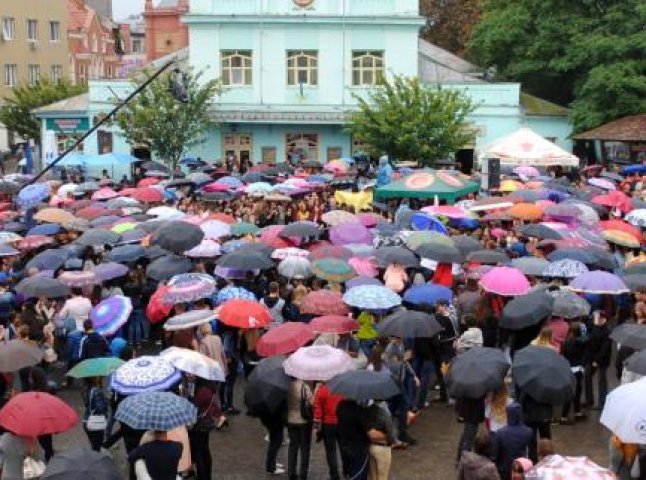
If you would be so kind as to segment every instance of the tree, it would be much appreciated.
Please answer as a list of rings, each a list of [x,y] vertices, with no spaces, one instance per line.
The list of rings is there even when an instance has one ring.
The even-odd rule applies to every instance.
[[[27,139],[33,139],[39,144],[41,130],[40,121],[33,117],[31,112],[35,109],[87,92],[87,85],[73,85],[67,80],[54,83],[44,78],[33,85],[25,84],[14,88],[11,95],[3,98],[5,104],[0,109],[0,123],[4,124],[7,129]]]
[[[392,82],[384,80],[381,86],[369,94],[367,100],[354,95],[358,102],[358,110],[352,116],[347,130],[369,146],[369,153],[375,157],[386,152],[392,159],[407,160],[415,160],[425,165],[432,165],[433,160],[443,159],[460,148],[469,141],[470,136],[464,127],[466,118],[475,108],[470,99],[461,92],[436,86],[432,87],[423,85],[415,78],[395,76]]]
[[[464,56],[468,50],[468,41],[473,28],[480,18],[481,14],[479,0],[420,0],[420,6],[421,14],[427,17],[427,24],[422,31],[422,37],[426,40],[459,56]]]
[[[622,116],[646,111],[646,63],[642,54],[646,49],[646,33],[643,27],[646,21],[646,4],[640,0],[575,0],[564,2],[560,0],[482,0],[483,17],[474,30],[469,43],[471,53],[475,61],[484,67],[495,67],[500,79],[522,82],[523,88],[533,94],[561,104],[570,104],[576,131],[584,130]]]
[[[160,159],[174,169],[187,150],[201,140],[209,124],[208,110],[217,94],[221,92],[220,82],[216,80],[200,82],[201,73],[186,72],[184,80],[184,88],[187,101],[178,101],[177,95],[173,95],[170,86],[170,74],[163,74],[152,82],[127,105],[116,114],[116,121],[128,143],[134,147],[146,147]]]

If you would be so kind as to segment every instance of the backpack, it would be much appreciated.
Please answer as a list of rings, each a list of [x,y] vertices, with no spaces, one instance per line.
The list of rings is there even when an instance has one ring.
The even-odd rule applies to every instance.
[[[102,391],[98,387],[93,387],[90,392],[89,397],[88,405],[89,415],[107,415],[108,411],[108,406],[107,401]]]

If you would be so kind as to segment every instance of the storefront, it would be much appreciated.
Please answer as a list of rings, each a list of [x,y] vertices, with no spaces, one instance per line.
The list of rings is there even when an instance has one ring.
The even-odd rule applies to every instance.
[[[77,117],[75,118],[46,118],[45,125],[45,130],[54,132],[54,137],[56,152],[61,152],[70,147],[88,131],[90,127],[88,117]],[[83,152],[83,144],[80,144],[76,151]]]
[[[646,162],[646,114],[627,116],[591,130],[575,135],[574,139],[579,143],[579,148],[595,154],[595,160],[600,160],[604,163],[630,164]]]

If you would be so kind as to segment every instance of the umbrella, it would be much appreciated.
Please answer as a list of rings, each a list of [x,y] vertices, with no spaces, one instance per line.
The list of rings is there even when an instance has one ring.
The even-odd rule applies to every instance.
[[[645,228],[646,226],[646,209],[635,209],[626,215],[625,220],[631,224],[638,227]]]
[[[530,469],[523,477],[527,480],[556,480],[560,479],[577,480],[616,480],[618,477],[609,469],[599,466],[587,457],[568,457],[555,454],[546,457]]]
[[[487,265],[493,265],[504,264],[508,263],[510,259],[505,253],[494,250],[479,250],[471,252],[467,256],[467,261],[480,264]]]
[[[225,382],[225,373],[221,365],[213,359],[197,351],[185,348],[173,347],[169,347],[159,354],[174,367],[183,372],[208,380],[219,382]]]
[[[236,299],[257,300],[254,294],[250,291],[244,288],[230,285],[218,291],[217,298],[217,303],[220,304],[232,299]]]
[[[592,265],[597,262],[597,258],[591,253],[585,250],[578,248],[560,248],[552,252],[547,255],[548,260],[555,262],[559,260],[564,260],[566,259],[575,260],[582,263],[586,265]]]
[[[254,235],[260,231],[259,227],[253,224],[245,222],[240,222],[242,223],[237,223],[230,226],[230,231],[231,235],[235,236]]]
[[[62,273],[58,276],[58,280],[69,287],[80,287],[78,288],[86,287],[101,283],[101,281],[93,271],[67,271]],[[68,261],[76,260],[81,261],[77,259],[73,259]]]
[[[543,208],[538,205],[531,203],[518,203],[509,208],[506,212],[509,215],[513,218],[530,221],[533,220],[539,220],[543,215]]]
[[[193,225],[189,223],[180,221],[170,221],[153,232],[151,239],[151,244],[160,246],[160,247],[175,253],[181,253],[199,245],[205,235],[199,226]]]
[[[572,375],[568,361],[552,349],[547,347],[530,345],[516,352],[512,365],[512,374],[515,382],[522,391],[527,394],[536,402],[557,405],[564,404],[572,398],[573,392]]]
[[[19,251],[5,244],[0,244],[0,257],[6,257],[20,255]]]
[[[246,386],[244,398],[245,404],[251,413],[261,412],[267,415],[272,414],[279,407],[282,402],[286,401],[288,387],[290,381],[283,368],[284,356],[275,356],[261,360],[256,366],[249,377]]]
[[[413,252],[403,247],[392,246],[388,246],[377,249],[376,258],[380,266],[385,267],[391,264],[397,264],[406,267],[414,267],[419,265],[419,260]]]
[[[111,379],[110,388],[118,393],[125,395],[132,395],[147,392],[167,390],[174,386],[181,380],[181,373],[171,365],[164,358],[157,356],[142,356],[137,358],[130,360],[116,370]]]
[[[347,291],[343,296],[343,301],[350,306],[366,310],[386,310],[392,308],[401,304],[401,297],[385,286],[365,285],[353,288]]]
[[[440,300],[445,300],[448,302],[452,302],[453,296],[451,289],[445,286],[437,284],[427,283],[428,284],[414,285],[407,290],[404,294],[403,299],[407,303],[418,306],[424,305],[433,306]]]
[[[111,261],[120,263],[131,262],[136,261],[146,256],[146,250],[142,246],[138,245],[124,245],[113,248],[108,254],[108,257]]]
[[[119,421],[126,424],[132,428],[138,430],[168,431],[180,426],[194,424],[197,419],[197,408],[187,399],[169,392],[153,391],[149,391],[125,398],[119,405],[114,417]]]
[[[8,232],[2,231],[4,232],[0,232],[0,244],[3,244],[16,242],[22,240],[23,237],[13,232]]]
[[[192,302],[204,298],[209,298],[216,292],[216,283],[214,278],[207,274],[195,273],[184,273],[172,277],[169,281],[167,285],[169,287],[164,296],[165,303],[171,304]]]
[[[43,480],[122,480],[123,478],[121,471],[113,459],[109,455],[84,448],[74,448],[76,449],[60,452],[53,456],[47,464],[44,472],[40,479]]]
[[[164,330],[169,331],[174,331],[192,328],[210,322],[216,318],[216,313],[212,310],[199,309],[195,310],[191,310],[178,315],[176,315],[168,319],[164,325]]]
[[[85,360],[77,364],[67,372],[67,376],[78,378],[105,377],[112,374],[117,369],[125,363],[123,360],[113,357],[99,357]]]
[[[532,257],[520,257],[522,258],[512,259],[510,266],[519,270],[526,275],[531,276],[543,276],[546,268],[550,266],[550,262],[542,258]]]
[[[639,350],[642,349],[646,349],[646,327],[645,325],[630,323],[625,323],[614,328],[609,337],[623,346],[625,346]]]
[[[34,366],[42,361],[44,355],[44,351],[35,346],[19,340],[9,340],[0,347],[0,372],[15,372],[23,368]]]
[[[561,317],[567,319],[572,319],[589,316],[591,310],[591,306],[585,299],[566,289],[559,289],[548,293],[555,299],[552,314],[555,317]]]
[[[616,190],[616,185],[611,181],[606,179],[600,178],[591,178],[587,180],[587,183],[593,186],[600,188],[604,190]]]
[[[557,278],[574,278],[589,271],[585,264],[576,260],[565,259],[552,262],[543,272],[543,276]]]
[[[553,312],[555,299],[545,292],[539,291],[516,297],[507,303],[503,309],[503,313],[499,323],[499,327],[513,330],[520,330],[538,324],[550,316]]]
[[[130,269],[126,266],[118,263],[112,262],[107,263],[102,263],[98,265],[91,270],[101,282],[107,281],[122,277],[127,275]]]
[[[94,228],[83,233],[76,241],[79,245],[86,246],[91,246],[114,245],[119,241],[120,236],[117,234],[109,230],[98,228]]]
[[[330,258],[344,260],[349,260],[353,256],[353,252],[349,249],[345,247],[339,246],[335,246],[323,243],[314,246],[310,248],[310,258],[314,260]]]
[[[69,252],[59,249],[47,249],[33,257],[26,265],[26,269],[35,268],[39,270],[55,270],[61,267],[69,257]]]
[[[193,258],[212,258],[221,255],[221,248],[219,243],[213,240],[204,238],[200,244],[193,248],[184,252],[185,256]]]
[[[321,315],[346,315],[349,313],[349,309],[344,302],[342,297],[339,293],[326,290],[319,290],[317,291],[312,291],[305,295],[302,300],[300,306],[300,312],[304,314]]]
[[[7,195],[14,195],[20,191],[20,185],[14,182],[6,180],[0,180],[0,193]]]
[[[325,258],[323,259],[315,260],[312,264],[312,273],[318,277],[331,282],[337,283],[341,283],[357,276],[357,274],[350,264],[346,261],[333,258]]]
[[[336,375],[345,372],[354,368],[354,364],[352,358],[345,352],[337,348],[326,345],[315,345],[317,346],[302,347],[287,358],[283,364],[286,374],[295,378],[306,381],[327,381]]]
[[[519,233],[528,237],[532,237],[540,239],[552,239],[557,240],[562,239],[561,234],[543,224],[531,224],[525,225],[517,229]]]
[[[355,215],[349,212],[341,210],[333,210],[323,214],[321,218],[323,222],[331,226],[335,226],[343,223],[354,222],[360,222]]]
[[[629,443],[643,444],[646,443],[646,430],[644,427],[644,420],[646,417],[646,402],[643,401],[646,396],[646,378],[641,379],[618,387],[608,395],[600,418],[600,422],[607,427],[624,442]]]
[[[41,224],[34,227],[30,229],[27,233],[27,235],[55,235],[61,233],[62,229],[60,225],[48,223],[46,224]],[[7,229],[7,225],[5,225],[5,229]]]
[[[447,379],[447,388],[451,395],[460,398],[467,398],[478,399],[483,397],[489,392],[495,391],[501,387],[510,365],[506,355],[501,350],[487,347],[475,347],[455,357],[451,363]]]
[[[284,260],[290,257],[296,257],[307,258],[310,256],[310,252],[306,250],[294,247],[288,247],[286,248],[278,249],[274,250],[271,254],[271,259]]]
[[[415,251],[420,257],[430,259],[440,263],[461,263],[464,261],[464,257],[461,251],[455,247],[449,245],[445,245],[437,243],[425,243],[416,248]]]
[[[45,208],[38,211],[33,217],[34,220],[46,223],[60,224],[64,224],[75,219],[75,217],[68,211],[58,208]]]
[[[0,411],[0,426],[18,436],[22,437],[33,438],[43,435],[60,433],[70,430],[78,422],[79,418],[75,411],[64,401],[53,395],[43,392],[34,391],[19,393],[12,397],[3,407]]]
[[[284,227],[278,235],[281,237],[286,238],[294,237],[299,238],[303,238],[318,237],[320,232],[316,223],[307,221],[298,221],[290,224]]]
[[[462,252],[463,255],[467,256],[471,253],[482,249],[482,244],[476,239],[470,236],[464,235],[460,235],[458,236],[452,237],[455,247]]]
[[[94,307],[90,313],[90,317],[97,332],[107,336],[114,335],[118,330],[122,326],[126,323],[133,309],[130,298],[120,295],[114,295],[104,300]]]
[[[222,237],[229,236],[231,233],[230,229],[230,225],[226,223],[219,220],[208,220],[200,224],[200,228],[204,233],[206,238],[213,239],[218,239]]]
[[[146,275],[150,278],[157,281],[164,281],[175,275],[189,272],[192,268],[191,260],[177,256],[163,256],[150,263],[146,269]]]
[[[400,394],[400,389],[391,376],[378,372],[363,370],[351,370],[337,375],[327,382],[328,387],[332,393],[360,402],[367,402],[370,400],[385,400]]]
[[[573,279],[568,288],[576,292],[582,292],[596,294],[618,295],[624,293],[628,293],[630,290],[626,285],[621,278],[611,273],[599,270],[585,272]]]
[[[48,278],[40,276],[32,276],[24,279],[17,284],[15,288],[16,292],[28,298],[38,298],[42,297],[47,298],[54,298],[65,297],[69,292],[69,288],[58,280]]]
[[[300,279],[309,278],[312,274],[310,261],[306,258],[293,256],[282,260],[278,266],[278,270],[279,274],[286,278],[293,279],[293,278]]]
[[[42,235],[28,235],[18,242],[18,248],[23,251],[28,250],[34,250],[46,245],[51,245],[56,242],[54,239],[48,236]]]
[[[288,354],[292,353],[314,339],[314,333],[309,325],[299,322],[286,322],[271,329],[261,337],[257,344],[256,350],[259,355],[265,357]]]
[[[605,230],[609,230],[613,231],[616,230],[627,233],[631,235],[638,241],[642,241],[642,234],[641,229],[637,227],[630,224],[624,221],[614,219],[616,220],[608,220],[600,222],[599,226]],[[636,211],[630,212],[632,213]]]
[[[391,336],[405,338],[432,338],[443,330],[442,326],[438,323],[434,316],[426,313],[402,309],[391,314],[377,324],[376,328],[381,336]]]
[[[624,363],[624,368],[631,372],[644,376],[646,376],[646,350],[642,350],[632,354]]]
[[[410,223],[413,230],[420,231],[431,231],[439,233],[445,235],[448,233],[446,228],[442,222],[436,218],[426,213],[422,212],[416,212],[411,215]]]
[[[343,334],[358,330],[359,326],[358,322],[350,317],[337,315],[325,315],[319,317],[313,318],[308,325],[313,332],[318,333]]]
[[[348,260],[348,264],[354,269],[358,276],[371,277],[375,277],[379,274],[378,267],[377,263],[374,257],[361,257],[357,256],[352,258]]]
[[[140,202],[145,203],[151,203],[162,202],[164,198],[164,194],[160,189],[151,187],[142,187],[134,189],[130,195],[128,195]]]
[[[359,286],[366,285],[372,285],[381,286],[385,285],[378,279],[372,277],[362,276],[361,275],[349,280],[345,282],[346,289],[351,289]]]
[[[641,290],[646,289],[646,274],[629,274],[622,277],[627,286],[633,291],[637,291]]]
[[[24,187],[18,194],[18,204],[24,208],[30,208],[34,207],[49,196],[50,192],[49,186],[45,183],[35,183]]]
[[[235,299],[227,301],[220,305],[218,312],[218,318],[224,324],[234,327],[246,329],[263,327],[271,322],[271,315],[267,308],[262,304],[256,301],[240,299]]]
[[[622,231],[618,230],[606,230],[601,233],[601,235],[604,239],[609,242],[617,245],[629,248],[640,248],[640,240],[636,239],[632,234]]]
[[[480,280],[480,284],[483,289],[488,292],[504,296],[514,296],[523,295],[529,292],[531,285],[523,273],[519,270],[515,268],[505,267],[495,267],[483,275]]]
[[[331,228],[329,232],[330,241],[335,245],[360,244],[365,244],[372,245],[372,235],[368,229],[360,223],[355,221],[351,222],[341,223]]]
[[[234,251],[224,255],[218,260],[217,265],[224,268],[228,268],[240,270],[253,270],[268,269],[273,267],[273,262],[265,255],[259,252],[245,251]]]

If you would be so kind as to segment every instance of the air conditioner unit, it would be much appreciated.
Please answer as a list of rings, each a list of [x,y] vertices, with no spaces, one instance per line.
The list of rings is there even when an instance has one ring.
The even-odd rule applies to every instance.
[[[29,43],[29,47],[31,50],[35,50],[37,47],[37,41],[33,40],[31,40],[27,43]]]

